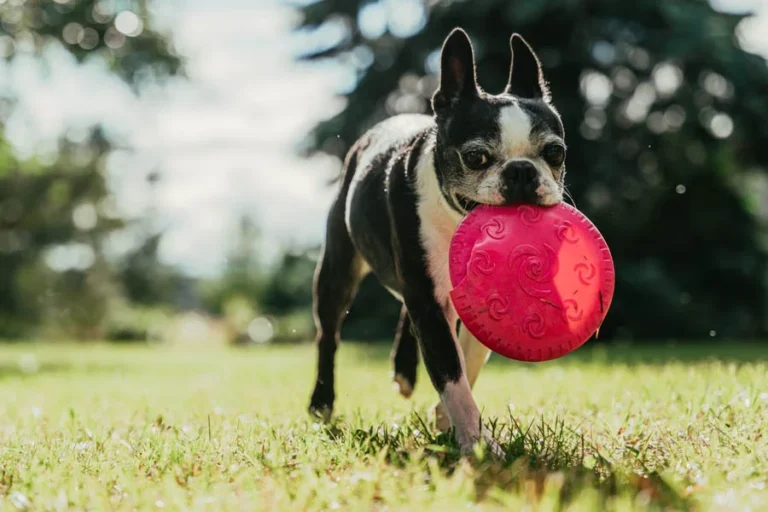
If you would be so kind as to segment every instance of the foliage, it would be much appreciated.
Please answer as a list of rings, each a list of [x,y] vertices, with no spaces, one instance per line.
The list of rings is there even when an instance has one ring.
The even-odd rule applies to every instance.
[[[184,289],[185,279],[177,269],[160,261],[158,252],[163,233],[154,233],[147,236],[141,244],[122,258],[118,263],[117,276],[122,286],[125,298],[131,302],[148,306],[161,306],[183,302],[178,293]]]
[[[162,78],[179,72],[182,64],[166,35],[153,30],[150,17],[150,0],[59,0],[55,1],[31,0],[25,2],[9,1],[0,6],[0,16],[3,20],[0,34],[6,37],[2,38],[3,52],[6,58],[13,59],[21,52],[31,52],[39,54],[49,45],[60,44],[81,62],[92,57],[104,59],[114,73],[133,85],[143,80]],[[132,30],[127,34],[118,29],[118,20],[121,15],[123,24]]]
[[[493,358],[475,386],[488,426],[496,431],[507,451],[506,460],[458,460],[453,438],[433,430],[429,411],[437,397],[423,371],[412,400],[403,400],[389,385],[387,347],[343,345],[339,353],[337,419],[328,427],[312,423],[305,409],[314,369],[314,347],[307,345],[218,350],[151,348],[94,345],[89,347],[40,345],[6,346],[0,372],[1,414],[7,428],[0,430],[4,452],[0,486],[4,504],[16,509],[139,510],[158,508],[181,510],[415,510],[723,510],[764,510],[768,504],[768,440],[763,429],[768,418],[768,396],[761,384],[768,368],[760,346],[721,345],[671,348],[613,348],[607,352],[587,347],[559,361],[531,366]]]
[[[211,313],[218,315],[225,314],[227,309],[227,305],[241,300],[255,307],[260,304],[266,278],[265,274],[266,270],[262,263],[260,255],[260,230],[250,217],[244,216],[239,221],[237,234],[233,246],[228,254],[226,266],[221,276],[200,283],[200,292],[204,308]]]
[[[595,222],[611,247],[617,270],[617,296],[600,336],[643,337],[700,337],[711,331],[733,336],[758,336],[766,333],[766,253],[761,241],[767,221],[757,217],[759,200],[753,179],[763,180],[768,158],[768,95],[768,68],[764,60],[740,49],[734,33],[744,16],[715,11],[706,0],[621,2],[576,0],[516,0],[401,2],[340,0],[321,0],[300,6],[303,18],[298,30],[317,35],[318,46],[307,51],[306,59],[333,59],[356,77],[346,96],[346,108],[314,129],[307,150],[342,155],[363,131],[386,116],[403,112],[429,112],[429,99],[435,87],[436,59],[442,40],[455,25],[465,27],[475,44],[479,81],[490,92],[503,90],[510,62],[508,41],[512,32],[520,32],[540,54],[555,104],[564,119],[569,150],[567,183],[577,206]]]
[[[20,160],[7,143],[0,127],[0,336],[16,336],[28,333],[33,326],[49,325],[67,337],[98,337],[104,335],[103,320],[122,293],[121,277],[103,255],[106,236],[127,225],[115,211],[106,185],[105,162],[112,146],[97,126],[82,142],[62,141],[53,161]],[[174,53],[167,38],[153,30],[147,0],[125,1],[65,0],[49,2],[31,0],[26,2],[6,2],[0,5],[0,55],[10,61],[22,54],[39,56],[46,48],[59,45],[81,60],[104,59],[113,72],[135,86],[180,72],[180,60]],[[142,254],[140,249],[136,257],[122,265],[128,294],[135,299],[143,295],[150,302],[163,299],[147,288],[149,276],[137,275],[135,264]],[[5,97],[5,106],[13,108],[13,97]]]

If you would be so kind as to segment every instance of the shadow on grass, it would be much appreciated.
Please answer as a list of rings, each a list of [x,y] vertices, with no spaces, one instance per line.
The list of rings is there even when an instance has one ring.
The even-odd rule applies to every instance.
[[[560,361],[582,363],[586,362],[613,363],[630,365],[645,364],[696,363],[716,361],[730,363],[750,363],[768,361],[768,343],[762,342],[739,342],[724,340],[719,342],[707,341],[698,343],[678,343],[674,342],[662,343],[599,343],[591,341],[581,348],[566,356]]]
[[[495,354],[488,362],[493,365],[510,364],[540,365],[597,363],[602,364],[645,365],[660,365],[674,363],[699,363],[715,361],[730,363],[751,363],[768,361],[768,342],[737,342],[724,340],[718,343],[710,341],[698,343],[635,343],[600,343],[591,341],[570,354],[556,360],[540,363],[526,363],[514,362]],[[383,342],[373,343],[348,343],[358,349],[357,357],[378,360],[388,358],[392,348],[391,343]]]
[[[648,508],[688,510],[693,508],[693,504],[657,473],[652,471],[617,469],[578,433],[558,419],[551,424],[541,420],[524,427],[511,417],[509,422],[487,421],[486,427],[503,448],[503,457],[495,457],[484,443],[478,445],[475,456],[462,459],[469,462],[477,501],[495,500],[498,491],[522,493],[536,502],[554,498],[560,509],[565,509],[585,490],[596,492],[602,509],[608,508],[610,500],[619,496],[645,503]],[[461,467],[462,458],[452,433],[434,433],[420,416],[415,413],[403,425],[392,427],[382,425],[365,429],[349,429],[340,420],[326,427],[330,437],[350,439],[360,452],[375,457],[382,457],[390,464],[402,467],[416,460],[424,466],[426,484],[430,481],[429,467],[435,465],[446,475],[451,475]]]

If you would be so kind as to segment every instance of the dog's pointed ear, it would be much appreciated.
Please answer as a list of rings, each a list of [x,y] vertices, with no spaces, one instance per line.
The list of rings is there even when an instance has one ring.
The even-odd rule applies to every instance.
[[[442,47],[439,86],[432,99],[433,109],[437,112],[451,105],[456,101],[464,97],[470,97],[478,94],[473,47],[470,40],[465,31],[460,28],[455,28],[446,39]]]
[[[510,40],[510,45],[512,57],[510,65],[509,80],[504,92],[525,98],[539,98],[549,101],[549,91],[543,73],[540,61],[538,57],[530,46],[521,35],[514,33]]]

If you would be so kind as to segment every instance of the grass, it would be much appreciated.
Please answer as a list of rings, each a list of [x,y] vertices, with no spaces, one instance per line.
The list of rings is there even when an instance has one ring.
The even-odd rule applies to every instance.
[[[0,371],[0,509],[5,510],[431,510],[644,510],[649,509],[768,510],[768,349],[757,346],[585,348],[558,361],[529,365],[494,358],[481,375],[475,391],[488,422],[508,452],[505,461],[493,460],[480,451],[475,459],[461,459],[450,436],[435,433],[428,417],[436,396],[423,372],[412,400],[404,400],[391,389],[386,346],[343,345],[339,355],[336,420],[326,427],[310,421],[305,411],[313,377],[313,349],[310,345],[222,350],[33,344],[2,346]]]

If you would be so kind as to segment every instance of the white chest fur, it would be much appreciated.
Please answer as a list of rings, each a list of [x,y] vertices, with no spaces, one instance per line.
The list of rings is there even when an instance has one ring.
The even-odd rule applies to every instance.
[[[449,295],[452,288],[448,266],[450,245],[453,234],[462,216],[448,205],[444,196],[441,192],[435,171],[432,148],[425,147],[416,169],[417,175],[418,211],[421,224],[420,229],[421,240],[426,253],[428,269],[435,287],[435,298],[442,307],[451,326],[455,324],[457,316]]]

